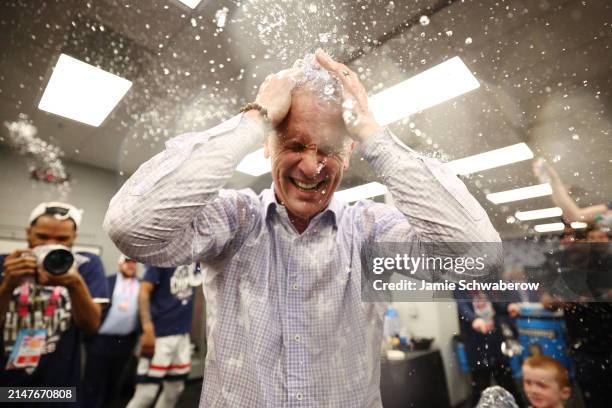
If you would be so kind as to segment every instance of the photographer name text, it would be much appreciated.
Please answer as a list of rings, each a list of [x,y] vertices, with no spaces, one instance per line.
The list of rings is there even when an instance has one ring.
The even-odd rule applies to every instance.
[[[507,291],[512,290],[537,291],[539,287],[540,283],[528,282],[505,282],[501,280],[494,282],[483,282],[476,280],[460,280],[457,282],[445,280],[441,282],[430,282],[423,280],[418,281],[403,279],[397,282],[386,282],[382,280],[375,280],[372,282],[374,290],[381,291],[451,291],[455,290],[486,291]]]

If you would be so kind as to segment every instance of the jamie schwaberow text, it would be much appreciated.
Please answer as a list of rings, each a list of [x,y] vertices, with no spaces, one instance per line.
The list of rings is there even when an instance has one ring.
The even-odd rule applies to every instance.
[[[462,280],[455,282],[445,280],[441,282],[430,282],[423,280],[418,281],[403,279],[397,282],[385,282],[382,280],[373,280],[373,286],[374,290],[379,291],[452,291],[457,289],[462,290],[491,291],[512,291],[516,290],[529,291],[537,291],[541,283],[531,282],[505,282],[501,280],[494,282],[480,282],[476,280]]]

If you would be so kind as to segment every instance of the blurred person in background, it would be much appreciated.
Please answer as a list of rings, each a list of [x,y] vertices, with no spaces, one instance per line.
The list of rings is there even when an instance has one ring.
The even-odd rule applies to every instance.
[[[98,332],[86,342],[87,353],[84,378],[84,398],[87,407],[100,408],[111,406],[114,400],[118,395],[121,385],[126,376],[138,338],[138,299],[140,283],[136,275],[137,269],[137,263],[133,260],[121,255],[118,261],[118,273],[107,278],[111,302],[110,307],[103,312],[102,323]]]
[[[467,357],[471,372],[472,381],[471,406],[477,405],[483,391],[492,384],[493,380],[513,395],[516,401],[521,401],[521,396],[512,377],[511,368],[507,357],[503,355],[501,347],[504,340],[501,324],[505,324],[514,327],[512,319],[518,315],[518,307],[516,303],[500,302],[493,302],[486,293],[479,291],[455,290],[453,294],[457,302],[460,327],[460,337],[464,344]]]
[[[175,406],[182,392],[191,367],[191,349],[190,336],[192,320],[194,291],[193,287],[200,283],[195,276],[200,276],[199,265],[186,265],[173,268],[164,268],[152,266],[147,266],[141,285],[138,299],[142,332],[140,343],[141,350],[137,370],[137,383],[134,395],[128,404],[127,408],[151,407],[155,401],[161,385],[164,384],[155,404],[155,408],[169,408]]]
[[[28,249],[17,249],[9,255],[0,255],[0,327],[2,331],[0,361],[0,385],[5,386],[36,386],[77,387],[77,402],[67,405],[78,406],[83,399],[80,384],[81,370],[81,334],[93,335],[100,325],[102,309],[101,304],[108,303],[108,289],[102,262],[97,255],[85,252],[73,253],[72,249],[82,217],[81,211],[69,204],[58,202],[46,202],[38,205],[31,213],[29,219],[30,226],[26,230]],[[48,253],[51,257],[42,262],[42,253]],[[64,261],[66,254],[60,251],[67,251],[73,256]],[[65,268],[53,269],[53,273],[48,270],[58,265]],[[60,263],[46,263],[53,258]],[[50,249],[62,250],[51,254]],[[55,244],[62,247],[48,247]]]
[[[547,296],[542,302],[546,307],[554,309],[562,308],[567,332],[568,345],[576,375],[576,380],[580,387],[587,407],[608,407],[612,398],[610,383],[612,376],[612,304],[609,295],[609,287],[604,286],[610,282],[611,267],[609,245],[610,240],[607,229],[599,224],[589,225],[586,231],[575,231],[566,229],[561,240],[565,248],[571,250],[575,247],[590,256],[585,264],[586,270],[577,270],[573,272],[585,276],[585,284],[589,286],[589,297],[584,301],[576,301],[576,299],[558,299]]]
[[[566,401],[571,397],[571,390],[568,371],[559,361],[549,356],[540,355],[528,357],[523,363],[522,368],[522,381],[525,394],[530,403],[532,408],[563,408]]]

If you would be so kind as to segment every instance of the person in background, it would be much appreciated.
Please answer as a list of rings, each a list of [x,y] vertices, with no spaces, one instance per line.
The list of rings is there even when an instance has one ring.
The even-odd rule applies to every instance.
[[[578,221],[587,223],[602,222],[608,226],[608,228],[612,227],[612,201],[606,204],[601,204],[585,207],[579,207],[576,202],[570,195],[568,191],[555,169],[547,162],[544,159],[540,158],[533,162],[533,170],[534,174],[541,183],[550,183],[552,190],[552,198],[554,203],[562,209],[563,218],[568,222],[574,222]]]
[[[37,262],[37,255],[50,249],[48,245],[59,245],[70,253],[82,218],[82,211],[69,204],[58,202],[46,202],[38,205],[31,213],[29,219],[30,226],[26,229],[28,248],[16,250],[9,255],[0,255],[0,326],[2,333],[0,344],[0,385],[7,386],[77,387],[77,402],[68,404],[72,407],[78,406],[82,400],[80,385],[81,369],[81,333],[90,335],[95,333],[100,325],[102,309],[101,304],[108,303],[108,292],[103,265],[98,255],[86,252],[72,253],[74,263],[66,265],[67,272],[59,274],[49,273],[50,265]]]
[[[118,263],[118,273],[107,278],[111,300],[111,307],[104,311],[99,332],[86,343],[87,351],[84,379],[84,397],[87,407],[100,408],[111,406],[114,398],[118,395],[120,387],[124,379],[138,339],[138,299],[140,283],[136,276],[137,268],[137,263],[121,254]]]
[[[194,278],[199,272],[199,265],[187,265],[174,268],[164,268],[152,266],[147,267],[141,286],[138,299],[142,332],[140,357],[137,370],[137,383],[134,395],[126,408],[150,407],[154,402],[162,382],[163,387],[156,404],[155,408],[166,408],[175,406],[184,388],[184,382],[188,375],[191,365],[191,351],[190,336],[193,308],[193,294]]]
[[[564,313],[564,319],[567,331],[568,346],[575,373],[575,378],[582,392],[586,406],[590,408],[608,407],[612,398],[612,394],[609,385],[612,374],[612,351],[609,347],[612,343],[612,304],[610,300],[608,291],[601,291],[602,287],[600,277],[603,271],[604,277],[609,276],[609,269],[610,254],[599,253],[600,249],[610,248],[605,246],[610,239],[605,227],[598,224],[592,224],[586,230],[575,230],[568,227],[564,230],[561,241],[565,250],[586,250],[585,244],[591,243],[596,245],[588,249],[591,256],[586,267],[587,271],[577,270],[572,272],[579,274],[586,274],[587,278],[585,281],[589,288],[590,296],[589,301],[578,301],[545,295],[542,300],[543,305],[550,309],[562,309]],[[551,272],[556,274],[556,267]]]
[[[511,323],[510,319],[518,315],[518,308],[515,303],[499,302],[492,302],[484,292],[478,291],[455,290],[453,294],[457,302],[459,318],[461,338],[464,344],[469,365],[471,369],[472,385],[471,406],[477,405],[483,391],[490,386],[493,377],[496,383],[512,394],[517,401],[521,400],[520,395],[514,382],[508,360],[502,353],[501,346],[503,339],[501,327],[502,323]]]
[[[523,379],[522,379],[524,391],[530,403],[533,408],[563,408],[565,403],[571,396],[571,391],[568,372],[566,368],[560,362],[553,358],[548,356],[541,355],[528,357],[523,363],[522,367]]]

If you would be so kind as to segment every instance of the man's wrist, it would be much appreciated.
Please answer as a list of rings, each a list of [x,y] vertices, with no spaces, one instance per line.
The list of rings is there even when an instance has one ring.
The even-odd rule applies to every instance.
[[[142,328],[144,333],[154,333],[154,326],[152,322],[150,321],[148,322],[142,323]]]
[[[255,109],[252,109],[245,112],[244,111],[244,116],[245,116],[250,119],[263,126],[265,122],[264,118],[261,112]]]
[[[363,125],[364,126],[359,129],[357,136],[357,141],[361,143],[365,141],[372,136],[378,133],[383,129],[381,126],[374,122],[375,123],[371,123]]]

